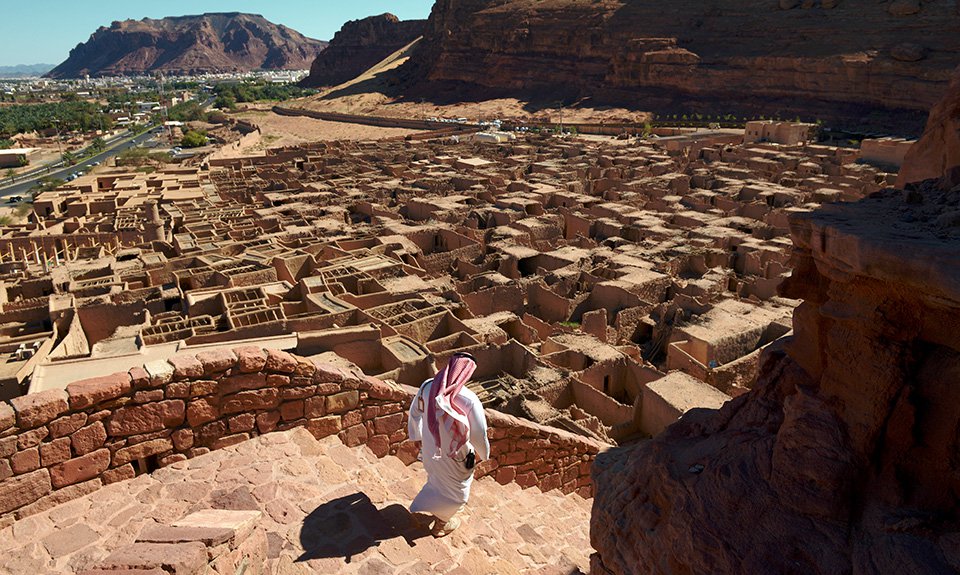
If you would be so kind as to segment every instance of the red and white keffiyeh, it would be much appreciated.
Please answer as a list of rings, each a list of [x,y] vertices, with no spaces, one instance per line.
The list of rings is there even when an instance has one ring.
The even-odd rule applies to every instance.
[[[467,442],[470,431],[469,421],[465,412],[454,401],[477,368],[476,361],[465,355],[455,354],[444,368],[433,378],[427,403],[427,418],[428,428],[436,443],[438,456],[443,453],[440,429],[442,425],[451,439],[446,451],[449,457],[456,458],[458,452]]]

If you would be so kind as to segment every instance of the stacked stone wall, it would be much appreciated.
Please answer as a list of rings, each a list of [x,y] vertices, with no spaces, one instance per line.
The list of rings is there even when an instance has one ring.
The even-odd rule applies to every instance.
[[[379,457],[395,455],[409,465],[417,459],[418,446],[406,438],[407,408],[416,390],[274,350],[246,347],[178,356],[121,373],[74,382],[65,389],[35,393],[0,404],[0,525],[47,509],[113,483],[273,431],[304,427],[319,439],[336,434],[348,446],[366,445]],[[590,467],[594,457],[606,446],[582,437],[487,410],[492,459],[479,463],[476,476],[491,475],[499,482],[591,496]]]

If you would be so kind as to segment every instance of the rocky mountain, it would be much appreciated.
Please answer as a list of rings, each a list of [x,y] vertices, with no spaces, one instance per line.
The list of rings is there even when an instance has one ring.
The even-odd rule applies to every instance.
[[[960,56],[960,17],[953,2],[909,0],[679,0],[664,2],[638,0],[436,0],[419,53],[412,64],[422,78],[438,82],[451,81],[499,91],[539,90],[564,96],[592,96],[631,102],[646,109],[673,109],[722,113],[744,109],[773,114],[867,116],[872,110],[910,110],[921,120],[943,91]]]
[[[210,13],[197,16],[170,17],[161,19],[115,21],[108,27],[101,27],[85,42],[72,49],[68,59],[50,72],[48,77],[59,78],[114,75],[134,75],[161,71],[169,74],[244,71],[263,69],[306,69],[317,55],[325,48],[326,42],[308,38],[285,26],[274,24],[259,15],[236,13]]]
[[[392,14],[386,13],[381,15],[348,22],[337,32],[327,49],[321,52],[311,66],[310,75],[300,83],[306,87],[335,86],[354,78],[422,35],[426,26],[426,20],[415,20],[401,21]]]
[[[40,64],[5,66],[0,66],[0,78],[22,78],[38,76],[45,74],[54,68],[55,66],[51,64],[44,64]]]
[[[779,574],[943,574],[960,572],[960,394],[960,278],[960,191],[934,179],[912,186],[909,191],[885,190],[856,203],[830,204],[790,219],[795,248],[792,277],[784,284],[783,295],[805,301],[793,315],[794,334],[763,356],[757,387],[718,410],[693,410],[653,440],[599,457],[593,471],[596,493],[591,521],[594,574],[774,573]],[[952,141],[949,152],[932,145],[919,145],[904,168],[909,173],[942,176],[956,164],[956,104],[960,99],[960,79],[934,111],[924,142]]]

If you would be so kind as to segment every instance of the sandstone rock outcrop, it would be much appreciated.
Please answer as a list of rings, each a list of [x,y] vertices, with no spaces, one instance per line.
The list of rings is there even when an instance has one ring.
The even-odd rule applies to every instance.
[[[650,442],[596,467],[597,495],[591,527],[597,573],[943,573],[960,567],[960,550],[955,525],[960,484],[958,391],[952,384],[960,374],[960,265],[958,236],[938,237],[923,224],[905,224],[903,214],[910,206],[899,191],[854,204],[839,204],[793,222],[797,271],[788,285],[787,295],[806,299],[794,318],[795,337],[764,360],[757,391],[732,401],[719,411],[689,415]],[[930,192],[923,201],[956,202],[949,192]],[[918,239],[902,239],[908,230]]]
[[[837,574],[952,573],[960,568],[960,533],[956,527],[960,496],[960,392],[954,384],[960,376],[960,191],[946,190],[929,181],[908,192],[890,189],[855,203],[828,205],[790,221],[795,248],[793,277],[783,287],[786,296],[805,300],[794,315],[794,334],[764,356],[757,387],[716,411],[691,412],[648,443],[598,458],[594,471],[596,496],[591,523],[594,573],[833,573]],[[943,138],[956,117],[958,85],[932,114],[930,138]],[[921,151],[909,160],[907,170],[926,161]],[[928,165],[945,165],[939,156]]]
[[[423,34],[426,24],[426,20],[415,20],[401,21],[393,14],[386,13],[381,15],[348,22],[337,32],[330,44],[314,61],[310,69],[310,75],[301,82],[302,86],[311,87],[334,86],[353,79],[394,52],[402,48]]]
[[[420,52],[410,64],[429,80],[463,82],[493,90],[541,89],[568,94],[615,98],[654,107],[667,99],[677,106],[723,112],[745,106],[782,113],[863,115],[864,109],[900,108],[926,113],[945,88],[960,51],[960,23],[952,2],[926,2],[917,14],[890,13],[887,3],[817,1],[725,0],[707,3],[694,0],[653,3],[634,0],[579,1],[575,0],[438,0],[433,8]],[[891,57],[891,48],[904,43],[938,47],[923,61],[905,61]]]
[[[942,178],[941,185],[947,189],[960,184],[960,72],[954,78],[946,95],[931,111],[924,134],[906,155],[904,164],[899,174],[897,184],[901,188],[909,184],[933,178]]]
[[[259,69],[306,69],[318,53],[326,46],[326,42],[308,38],[289,28],[271,23],[260,15],[236,13],[210,13],[201,15],[152,19],[116,21],[109,27],[100,27],[88,40],[71,50],[69,57],[46,76],[54,78],[71,78],[85,76],[133,75],[161,71],[167,73],[193,73],[247,71]]]

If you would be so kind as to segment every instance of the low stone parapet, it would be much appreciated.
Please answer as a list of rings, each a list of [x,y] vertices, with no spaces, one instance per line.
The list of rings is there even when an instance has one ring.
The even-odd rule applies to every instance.
[[[64,390],[43,391],[0,404],[0,526],[90,493],[103,485],[126,479],[270,432],[302,426],[319,439],[334,434],[350,447],[366,444],[377,456],[396,455],[409,465],[417,459],[418,447],[406,437],[407,408],[416,390],[278,351],[248,347],[177,356],[117,374],[74,382]],[[543,426],[487,410],[492,457],[478,465],[477,476],[491,474],[500,482],[591,496],[590,464],[605,445],[564,431]]]

